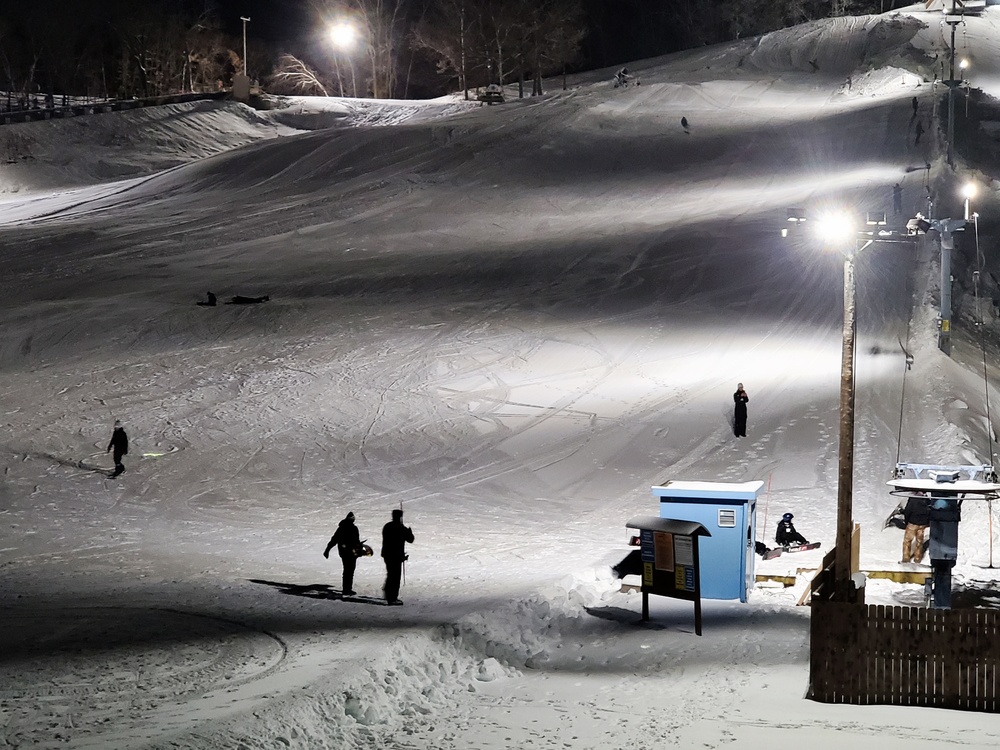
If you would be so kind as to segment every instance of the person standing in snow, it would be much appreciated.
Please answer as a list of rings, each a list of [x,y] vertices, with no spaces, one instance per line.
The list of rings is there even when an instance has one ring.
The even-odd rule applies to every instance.
[[[734,434],[738,437],[746,437],[746,432],[747,410],[748,396],[742,383],[738,383],[738,387],[734,395],[735,410],[734,415]]]
[[[903,510],[903,518],[906,524],[903,537],[901,563],[920,563],[924,556],[925,542],[925,533],[930,524],[930,509],[928,505],[926,495],[919,493],[909,496]]]
[[[114,472],[112,476],[117,476],[124,472],[125,468],[122,463],[122,457],[128,453],[128,436],[120,420],[115,420],[113,432],[112,436],[107,448],[106,453],[114,449],[113,458],[115,466]]]
[[[383,526],[381,555],[385,562],[387,573],[384,589],[385,601],[391,605],[399,605],[403,603],[398,597],[401,580],[403,562],[409,558],[405,551],[405,543],[414,543],[414,536],[411,529],[402,524],[403,509],[394,509],[392,513],[392,520]]]
[[[342,595],[351,597],[357,593],[352,589],[357,560],[362,550],[362,544],[359,531],[355,524],[355,515],[350,511],[339,524],[322,555],[329,560],[329,551],[336,545],[343,564]]]
[[[778,545],[782,547],[786,547],[794,545],[810,544],[795,528],[792,522],[793,517],[793,513],[784,513],[778,524],[775,536],[775,540]]]

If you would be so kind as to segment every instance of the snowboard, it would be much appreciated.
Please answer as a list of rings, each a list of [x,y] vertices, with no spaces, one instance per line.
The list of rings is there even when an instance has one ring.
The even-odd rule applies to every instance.
[[[763,556],[764,561],[776,558],[782,554],[788,552],[799,552],[817,549],[821,546],[819,542],[806,544],[783,547],[777,547],[766,552]]]
[[[359,594],[355,594],[351,595],[343,595],[339,597],[342,601],[368,604],[384,606],[398,606],[398,604],[392,604],[388,602],[383,598],[379,597],[378,598]]]

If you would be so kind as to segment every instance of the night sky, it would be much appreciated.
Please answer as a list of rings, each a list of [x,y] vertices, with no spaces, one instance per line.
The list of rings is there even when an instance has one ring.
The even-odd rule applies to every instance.
[[[229,33],[242,34],[242,24],[240,17],[245,16],[251,19],[247,27],[247,36],[269,42],[279,42],[308,36],[313,25],[313,13],[308,0],[218,0],[219,16]]]

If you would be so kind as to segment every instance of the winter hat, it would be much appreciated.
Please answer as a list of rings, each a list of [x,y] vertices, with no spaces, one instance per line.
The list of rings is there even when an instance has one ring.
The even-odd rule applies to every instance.
[[[353,512],[349,512],[346,517],[346,521],[347,520],[353,521],[355,518],[355,516]]]
[[[782,517],[783,522],[784,521],[790,521],[794,518],[792,513],[784,513]]]
[[[116,419],[114,423],[114,427],[116,428],[120,428],[123,426],[121,420]]]
[[[392,517],[394,520],[398,520],[402,518],[403,514],[403,513],[402,509],[394,509],[392,512]]]

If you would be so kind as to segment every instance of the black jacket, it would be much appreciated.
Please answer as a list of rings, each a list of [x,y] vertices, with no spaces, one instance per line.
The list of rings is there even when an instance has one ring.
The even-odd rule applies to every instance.
[[[736,410],[745,413],[746,411],[746,405],[749,401],[747,393],[743,390],[739,390],[734,393],[734,401]]]
[[[796,530],[792,522],[783,520],[778,522],[775,538],[776,543],[781,546],[786,546],[796,544],[808,544],[807,540],[800,534]]]
[[[338,549],[338,554],[343,558],[352,558],[358,556],[358,551],[361,545],[360,534],[358,529],[355,524],[353,519],[345,518],[340,522],[336,531],[331,538],[326,550],[324,554],[326,555],[332,547],[336,545]]]
[[[114,428],[113,434],[106,451],[107,452],[113,448],[117,451],[124,455],[128,453],[128,437],[123,427]]]
[[[410,528],[405,526],[402,521],[392,520],[383,527],[382,536],[383,540],[381,552],[381,557],[390,562],[401,562],[406,559],[405,548],[405,542],[414,543],[414,537]]]
[[[903,518],[907,524],[922,526],[929,526],[930,522],[930,509],[927,502],[927,498],[923,496],[910,496],[907,501],[903,510]]]

